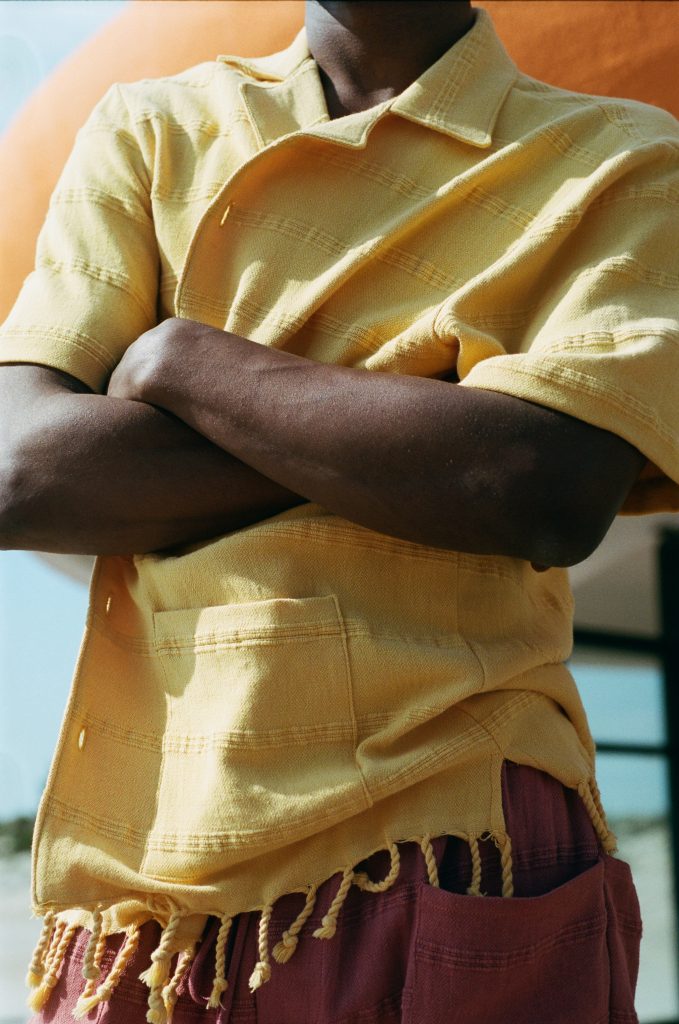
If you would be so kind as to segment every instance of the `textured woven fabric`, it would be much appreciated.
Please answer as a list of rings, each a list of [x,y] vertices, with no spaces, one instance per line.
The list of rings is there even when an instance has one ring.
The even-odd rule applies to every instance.
[[[458,372],[462,386],[495,389],[566,412],[625,437],[649,458],[649,469],[632,493],[628,508],[649,511],[677,506],[679,472],[677,379],[677,201],[679,125],[659,108],[557,90],[518,73],[482,9],[470,31],[401,95],[367,110],[331,121],[303,31],[285,52],[253,61],[224,57],[170,78],[114,87],[84,127],[54,196],[38,249],[37,265],[0,334],[0,358],[54,365],[101,391],[123,350],[160,317],[178,314],[320,361],[386,372],[431,376]],[[502,849],[504,894],[513,893],[511,844],[499,792],[503,758],[538,767],[580,794],[606,851],[613,848],[594,778],[594,747],[576,687],[564,663],[571,648],[572,602],[565,570],[538,573],[521,560],[444,551],[385,537],[308,504],[249,528],[165,556],[105,557],[97,560],[84,644],[36,827],[33,910],[65,924],[92,929],[92,956],[100,937],[155,919],[165,928],[146,980],[156,1005],[174,953],[199,937],[207,919],[262,909],[265,928],[272,907],[285,893],[307,893],[340,870],[344,882],[323,928],[330,939],[349,893],[362,883],[352,866],[377,850],[415,839],[431,857],[430,837],[455,834],[471,845],[489,833]],[[30,975],[38,1002],[49,995],[39,948]],[[253,988],[268,980],[270,963],[253,971]]]
[[[402,844],[400,876],[394,886],[382,896],[351,890],[335,940],[329,944],[311,937],[338,888],[339,875],[330,879],[319,888],[318,906],[302,930],[294,959],[282,970],[275,965],[270,984],[251,994],[247,981],[257,954],[259,913],[239,914],[229,935],[225,972],[229,985],[221,997],[222,1009],[209,1009],[219,921],[211,917],[191,965],[179,985],[171,1024],[334,1024],[457,1024],[593,1024],[600,1021],[637,1024],[632,1001],[638,966],[640,927],[638,904],[627,865],[608,856],[601,860],[597,836],[578,796],[538,770],[509,763],[503,766],[502,790],[507,826],[514,838],[516,900],[503,901],[500,858],[492,841],[480,842],[482,898],[467,895],[473,873],[469,846],[454,836],[433,841],[441,888],[431,887],[421,850],[414,844]],[[145,1024],[147,987],[137,978],[159,938],[159,925],[151,921],[142,927],[139,948],[97,1020],[98,1024]],[[52,1003],[29,1024],[67,1024],[84,984],[81,971],[89,933],[80,929],[66,953]],[[271,924],[270,943],[277,943],[301,907],[301,897],[286,896],[277,905]],[[360,866],[375,880],[385,877],[390,859],[382,850]],[[110,973],[123,937],[111,936],[101,960],[102,979]]]
[[[479,9],[475,26],[398,98],[330,122],[314,60],[310,58],[303,29],[289,49],[266,59],[221,58],[172,77],[113,87],[91,116],[61,179],[39,245],[38,262],[2,332],[2,360],[32,360],[58,366],[99,389],[128,344],[158,319],[178,313],[312,358],[381,370],[432,375],[457,365],[463,383],[501,390],[573,414],[627,437],[675,480],[679,473],[674,390],[677,366],[676,249],[679,123],[664,110],[633,101],[589,96],[546,85],[518,72],[495,33],[488,12]],[[668,487],[653,500],[677,505],[677,489]]]

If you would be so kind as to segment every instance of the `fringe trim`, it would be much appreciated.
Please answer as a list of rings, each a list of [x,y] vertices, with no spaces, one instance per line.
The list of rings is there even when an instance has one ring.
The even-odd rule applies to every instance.
[[[98,906],[93,913],[93,927],[83,960],[82,975],[87,983],[85,992],[88,996],[94,991],[95,985],[99,978],[101,957],[105,946],[105,936],[102,936],[102,910]]]
[[[196,954],[197,947],[197,943],[190,948],[181,952],[174,972],[171,979],[162,991],[162,997],[164,1001],[167,1017],[168,1024],[172,1021],[175,1006],[178,1000],[178,988],[184,976],[188,971],[191,964]],[[208,1007],[212,1004],[208,1003]]]
[[[362,872],[354,875],[354,882],[362,891],[377,892],[383,892],[390,888],[395,882],[399,872],[400,866],[400,855],[396,843],[390,843],[388,848],[390,853],[391,861],[390,870],[381,882],[374,882],[369,879],[366,873]]]
[[[170,979],[170,970],[173,953],[172,944],[183,915],[180,910],[175,910],[171,913],[168,923],[162,931],[160,940],[158,945],[151,955],[151,965],[139,975],[139,979],[149,986],[148,1009],[146,1017],[147,1024],[167,1024],[168,1014],[163,992]]]
[[[481,860],[477,837],[471,837],[469,841],[472,866],[472,875],[469,887],[466,890],[468,895],[476,896],[485,895],[481,893],[480,887],[481,883]]]
[[[280,963],[285,963],[290,959],[298,945],[298,935],[306,921],[313,911],[315,905],[318,885],[311,885],[307,892],[304,907],[290,927],[284,932],[278,944],[274,947],[273,952],[274,959]]]
[[[230,916],[222,915],[216,944],[215,957],[215,976],[211,993],[207,1006],[211,1008],[221,1007],[221,995],[227,989],[228,985],[225,975],[226,942],[232,925],[232,920]]]
[[[180,952],[174,972],[170,978],[171,961],[176,951],[173,944],[183,913],[174,909],[161,933],[158,945],[151,955],[151,964],[138,976],[149,988],[146,1024],[171,1024],[179,986],[196,954],[197,943]],[[140,925],[131,925],[126,930],[126,937],[106,978],[101,980],[101,963],[106,944],[103,923],[102,906],[93,910],[93,927],[84,956],[82,973],[86,983],[72,1014],[77,1021],[83,1019],[97,1006],[109,1000],[139,945]],[[42,1010],[58,978],[58,972],[71,939],[78,927],[57,918],[53,911],[48,911],[28,970],[27,983],[32,990],[28,1001],[32,1009]],[[351,866],[344,868],[338,889],[313,937],[330,940],[336,933],[338,918],[352,885],[366,892],[381,893],[393,886],[399,876],[401,859],[397,843],[389,840],[386,848],[390,855],[390,869],[381,881],[372,881],[365,872],[355,872]],[[280,964],[287,962],[297,948],[301,931],[314,910],[319,884],[312,884],[306,889],[304,906],[272,951],[273,959]],[[219,915],[221,921],[215,948],[215,976],[206,1009],[221,1008],[221,996],[228,987],[226,976],[226,946],[233,918],[227,915]],[[273,909],[272,902],[261,909],[258,938],[258,958],[248,982],[252,992],[270,980],[272,967],[269,951],[268,935]],[[414,838],[422,851],[430,885],[439,886],[438,871],[430,834]],[[473,869],[473,878],[480,875],[480,867]]]
[[[271,979],[271,967],[268,952],[268,929],[273,909],[271,902],[263,908],[261,913],[258,936],[258,945],[259,959],[250,977],[249,982],[250,991],[253,992],[263,984]]]
[[[611,854],[617,852],[618,847],[616,835],[609,829],[601,800],[600,792],[594,776],[580,782],[577,788],[585,806],[605,852]]]
[[[331,904],[326,914],[322,919],[321,926],[313,932],[313,937],[321,939],[329,939],[335,936],[338,915],[354,880],[354,873],[353,868],[349,867],[344,869],[343,876],[336,895]]]
[[[31,959],[26,977],[26,985],[29,989],[38,988],[46,970],[45,964],[47,951],[49,950],[54,926],[55,912],[51,910],[46,913],[38,941]]]
[[[52,954],[45,958],[43,977],[38,986],[33,988],[27,999],[27,1006],[36,1012],[40,1012],[46,1004],[58,980],[60,968],[71,941],[77,929],[76,925],[67,926],[64,921],[63,928],[58,930],[58,937]]]
[[[66,927],[66,921],[62,920],[57,920],[46,954],[44,966],[45,974],[49,971],[58,947]]]
[[[511,841],[509,836],[506,834],[501,842],[501,858],[502,880],[502,897],[510,898],[514,895],[513,874],[513,869],[511,849]]]
[[[126,930],[126,939],[117,954],[108,976],[94,991],[88,993],[88,985],[81,995],[72,1012],[73,1017],[77,1020],[85,1018],[96,1006],[109,1000],[130,960],[136,951],[139,941],[139,925],[134,925]],[[106,942],[106,937],[102,935],[104,947]]]
[[[171,1024],[179,986],[194,959],[198,942],[180,951],[174,971],[170,977],[172,960],[177,951],[176,934],[184,913],[174,908],[162,930],[158,945],[151,955],[151,964],[138,976],[149,988],[146,1024]],[[84,958],[82,971],[86,984],[73,1011],[75,1019],[82,1019],[98,1005],[108,1001],[138,947],[140,924],[129,925],[126,936],[106,979],[100,980],[102,958],[106,941],[103,929],[102,906],[93,910],[93,927]],[[59,919],[52,909],[45,914],[43,926],[29,965],[26,982],[31,991],[27,1001],[30,1008],[38,1013],[45,1006],[56,983],[67,949],[78,926]],[[390,855],[390,869],[381,881],[372,881],[365,872],[355,872],[352,866],[345,866],[336,894],[312,937],[330,940],[336,933],[338,918],[352,885],[365,892],[381,893],[393,886],[400,872],[400,855],[397,842],[388,840],[386,848]],[[478,841],[491,839],[500,852],[503,897],[510,898],[514,895],[512,849],[510,837],[505,833],[486,832],[481,835],[464,835],[470,847],[471,875],[467,894],[481,897],[482,867]],[[607,824],[596,780],[592,776],[580,782],[577,787],[604,850],[610,854],[617,849],[617,839]],[[319,883],[307,886],[304,906],[272,951],[273,959],[280,964],[286,963],[296,951],[302,929],[315,908]],[[215,947],[215,972],[207,1009],[221,1008],[221,996],[228,987],[226,976],[226,948],[233,917],[217,912],[221,922]],[[261,907],[258,938],[258,958],[248,982],[252,992],[270,980],[272,968],[268,936],[274,903]],[[439,876],[430,833],[402,842],[418,842],[423,855],[429,883],[439,888]]]
[[[101,920],[101,912],[99,912],[98,933],[94,947],[93,954],[89,956],[93,945],[92,938],[89,942],[83,964],[82,974],[86,981],[85,988],[81,994],[72,1012],[75,1019],[81,1019],[89,1010],[81,1012],[83,1006],[89,1004],[90,1008],[98,1002],[95,995],[101,971],[101,963],[106,946],[106,936],[102,933]]]
[[[438,870],[431,842],[431,836],[427,834],[421,838],[420,845],[425,858],[429,881],[432,886],[439,887],[439,883]]]

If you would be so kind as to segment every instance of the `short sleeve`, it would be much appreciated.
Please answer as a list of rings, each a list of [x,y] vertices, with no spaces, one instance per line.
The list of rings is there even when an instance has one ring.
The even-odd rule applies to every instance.
[[[563,239],[552,239],[552,251],[539,276],[539,291],[517,350],[497,355],[499,345],[479,343],[479,337],[450,322],[460,339],[459,377],[462,385],[500,392],[560,411],[622,437],[646,455],[648,463],[621,511],[633,513],[679,510],[679,124],[676,138],[649,143],[627,154],[614,184],[594,197],[583,212],[562,225]]]
[[[38,363],[67,372],[98,392],[104,391],[108,377],[130,343],[156,323],[159,257],[151,210],[148,167],[134,133],[134,124],[120,87],[114,85],[100,101],[81,130],[50,201],[48,213],[38,240],[35,268],[26,281],[5,323],[0,328],[0,363],[17,362]]]

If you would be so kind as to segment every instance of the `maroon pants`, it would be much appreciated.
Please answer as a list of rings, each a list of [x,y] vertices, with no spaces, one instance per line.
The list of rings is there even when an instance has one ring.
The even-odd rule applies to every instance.
[[[258,912],[236,916],[229,936],[226,977],[230,985],[221,997],[222,1009],[205,1009],[212,987],[218,919],[209,918],[196,958],[181,983],[171,1024],[465,1024],[637,1024],[634,1001],[641,927],[638,902],[628,865],[601,852],[595,832],[579,796],[539,770],[505,762],[502,783],[506,828],[512,840],[514,897],[502,899],[499,854],[491,841],[480,842],[482,896],[466,895],[472,872],[469,844],[452,836],[433,840],[441,887],[431,886],[419,844],[400,844],[401,866],[397,882],[384,893],[369,893],[352,887],[340,913],[336,935],[328,941],[311,937],[338,889],[340,874],[320,886],[314,912],[304,926],[294,956],[284,965],[272,960],[272,979],[250,994],[248,980],[257,959]],[[148,988],[138,979],[159,939],[160,925],[150,921],[142,927],[139,947],[110,999],[84,1019],[99,1024],[145,1024]],[[29,1024],[72,1024],[71,1010],[83,988],[82,959],[90,933],[81,929],[76,933],[47,1006]],[[277,901],[268,932],[271,949],[305,904],[303,894],[292,894]],[[389,871],[389,854],[381,850],[362,865],[376,881]],[[124,936],[110,936],[102,962],[102,979],[108,971]]]

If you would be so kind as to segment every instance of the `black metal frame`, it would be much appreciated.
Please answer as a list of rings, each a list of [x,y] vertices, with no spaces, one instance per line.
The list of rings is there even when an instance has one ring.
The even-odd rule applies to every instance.
[[[658,570],[661,617],[661,633],[657,638],[578,628],[574,631],[575,644],[610,650],[654,655],[658,660],[662,673],[666,742],[658,744],[597,743],[597,753],[662,756],[667,762],[669,788],[672,877],[675,920],[679,923],[679,530],[662,530],[658,550]],[[655,1022],[653,1024],[679,1024],[675,1019]],[[677,970],[679,978],[679,947]]]

